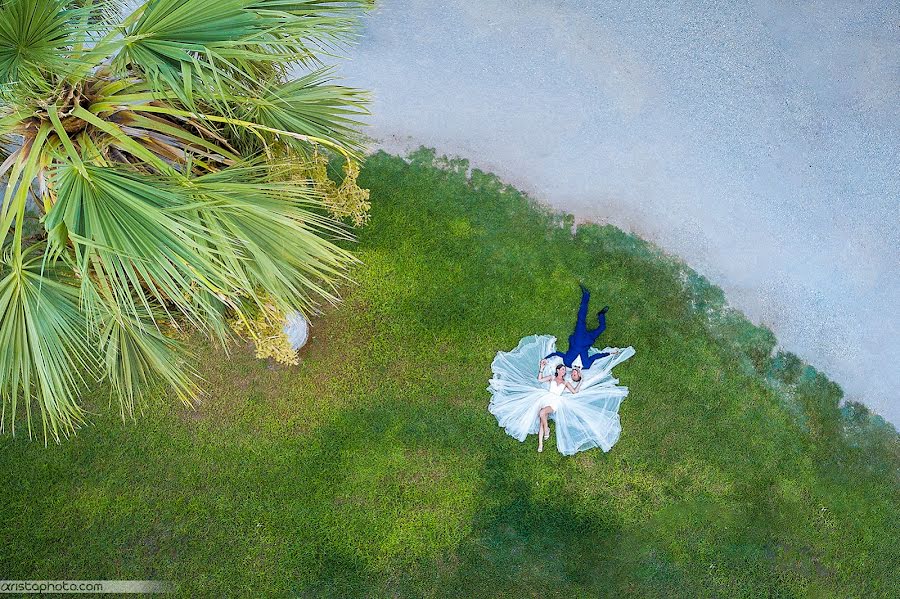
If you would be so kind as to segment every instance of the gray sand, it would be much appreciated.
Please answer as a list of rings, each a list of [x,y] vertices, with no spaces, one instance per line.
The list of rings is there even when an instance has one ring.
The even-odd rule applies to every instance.
[[[375,91],[370,135],[395,152],[423,144],[471,159],[473,165],[492,171],[544,201],[589,220],[611,223],[643,236],[680,257],[724,289],[732,305],[774,330],[783,346],[811,362],[844,387],[847,397],[864,403],[900,425],[900,348],[896,324],[900,302],[900,170],[900,4],[893,2],[647,2],[642,8],[618,2],[456,0],[451,2],[380,0],[380,8],[367,19],[360,41],[340,67],[347,83]]]

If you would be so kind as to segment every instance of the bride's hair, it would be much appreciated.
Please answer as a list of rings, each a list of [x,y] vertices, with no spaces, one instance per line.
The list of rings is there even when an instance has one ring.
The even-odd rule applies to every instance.
[[[554,372],[555,375],[558,375],[560,368],[565,368],[565,364],[561,364],[563,363],[559,364],[558,364]]]

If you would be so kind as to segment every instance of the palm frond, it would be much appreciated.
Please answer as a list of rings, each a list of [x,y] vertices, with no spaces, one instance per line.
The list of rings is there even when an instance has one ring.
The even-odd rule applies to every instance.
[[[246,98],[243,104],[248,109],[244,119],[260,123],[275,129],[293,132],[328,141],[335,146],[351,149],[358,153],[362,150],[363,140],[360,131],[363,123],[358,119],[367,114],[368,95],[360,90],[337,85],[329,85],[331,69],[322,69],[285,84],[272,86],[262,92],[258,98]],[[309,143],[301,143],[295,138],[288,137],[284,140],[304,154],[309,148]]]
[[[193,91],[195,87],[217,89],[220,95],[225,95],[225,84],[239,85],[231,73],[234,69],[219,55],[220,51],[258,32],[259,19],[251,12],[244,10],[246,0],[220,0],[213,11],[207,2],[200,0],[157,0],[146,4],[140,17],[125,33],[125,44],[113,63],[121,70],[133,67],[139,68],[157,89],[176,92],[181,100],[190,106],[194,106]]]
[[[283,77],[292,63],[318,64],[315,52],[336,44],[350,35],[363,2],[286,2],[279,0],[219,0],[212,11],[205,0],[157,0],[146,5],[140,17],[125,33],[125,44],[113,63],[121,70],[133,64],[141,69],[158,90],[175,92],[186,105],[196,107],[194,93],[206,91],[205,100],[212,102],[226,102],[234,93],[251,92],[270,79]]]
[[[98,348],[104,378],[110,382],[113,392],[118,398],[122,417],[133,416],[136,408],[140,406],[137,400],[139,392],[155,381],[163,381],[183,404],[190,404],[200,395],[197,383],[199,376],[186,364],[184,348],[180,344],[164,335],[157,327],[152,317],[137,319],[121,313],[112,312],[107,315],[99,329]]]
[[[18,87],[35,88],[40,92],[52,89],[55,77],[63,77],[83,63],[69,52],[72,47],[85,41],[91,28],[90,17],[95,9],[74,7],[66,0],[6,0],[0,9],[0,98],[15,98],[14,89]]]
[[[28,196],[31,190],[31,184],[40,171],[41,155],[51,129],[49,123],[42,123],[32,137],[26,140],[22,147],[9,157],[0,168],[11,168],[6,181],[6,186],[0,209],[0,247],[4,246],[11,227],[15,223],[13,252],[17,259],[21,259],[21,243]]]
[[[260,164],[234,167],[193,179],[189,191],[196,199],[197,220],[206,227],[209,239],[235,239],[235,244],[218,244],[222,250],[215,254],[220,266],[232,278],[240,281],[240,289],[258,305],[262,304],[259,293],[274,299],[283,311],[295,310],[312,311],[316,306],[315,297],[336,302],[336,284],[346,279],[348,267],[356,261],[351,253],[335,244],[336,240],[352,240],[352,235],[338,222],[321,212],[321,200],[309,187],[290,182],[272,182],[267,168]]]
[[[374,6],[374,0],[252,0],[246,9],[267,15],[273,15],[281,18],[283,26],[274,32],[286,46],[291,47],[291,51],[300,56],[307,55],[316,63],[314,49],[328,53],[339,48],[352,40],[357,31],[359,15]]]
[[[46,225],[49,230],[63,223],[75,252],[75,259],[83,286],[98,288],[90,294],[102,298],[132,319],[139,321],[158,307],[164,308],[170,321],[175,319],[173,312],[202,327],[211,314],[218,314],[218,308],[207,303],[209,295],[200,293],[204,289],[219,293],[234,289],[234,281],[223,278],[216,264],[210,244],[204,242],[204,232],[201,226],[191,221],[185,209],[193,201],[174,185],[150,176],[118,169],[84,165],[83,173],[71,165],[60,167],[54,175],[54,186],[58,191],[58,200],[46,217]]]
[[[105,31],[107,27],[117,25],[121,20],[123,13],[134,3],[127,0],[71,0],[70,5],[74,8],[80,8],[88,11],[88,23],[96,27],[101,31]]]
[[[96,371],[96,360],[93,348],[89,342],[84,317],[80,310],[78,288],[69,271],[56,265],[43,265],[40,247],[36,245],[24,250],[24,259],[19,261],[8,247],[0,262],[0,375],[0,392],[3,402],[3,413],[0,428],[6,429],[7,421],[14,432],[17,413],[24,407],[30,434],[32,401],[39,405],[45,438],[51,436],[57,440],[72,431],[82,420],[82,410],[77,403],[78,391],[84,384],[81,374]]]
[[[14,143],[10,136],[0,133],[0,181],[3,181],[5,172],[2,166],[10,156],[14,150]]]

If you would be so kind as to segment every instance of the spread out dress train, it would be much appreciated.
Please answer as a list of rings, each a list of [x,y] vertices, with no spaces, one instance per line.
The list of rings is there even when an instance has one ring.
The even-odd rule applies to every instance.
[[[498,352],[491,365],[493,374],[488,389],[492,395],[488,408],[508,434],[521,442],[530,434],[537,434],[539,429],[539,413],[542,407],[550,404],[556,408],[550,417],[555,420],[555,433],[558,450],[566,456],[596,447],[608,452],[617,441],[621,432],[618,410],[622,401],[628,394],[628,387],[618,386],[618,380],[612,376],[612,368],[636,354],[632,346],[595,361],[590,369],[582,370],[583,380],[577,394],[570,393],[561,386],[537,381],[539,360],[555,351],[556,338],[548,335],[534,335],[522,339],[517,348],[509,352]],[[541,374],[550,376],[562,359],[557,357],[550,359]],[[590,353],[599,353],[593,347]]]

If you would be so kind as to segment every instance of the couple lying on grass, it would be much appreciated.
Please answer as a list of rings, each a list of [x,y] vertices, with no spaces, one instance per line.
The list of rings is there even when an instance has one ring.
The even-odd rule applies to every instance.
[[[594,349],[593,344],[606,327],[605,318],[608,307],[604,307],[597,315],[598,327],[589,331],[586,323],[590,294],[582,285],[582,297],[574,332],[569,337],[568,351],[562,353],[555,348],[556,338],[548,335],[534,335],[522,339],[517,348],[510,352],[498,352],[492,364],[493,375],[488,390],[493,394],[488,408],[508,434],[522,442],[530,434],[538,434],[538,451],[543,452],[543,443],[550,435],[549,419],[555,420],[557,448],[565,456],[596,447],[608,451],[618,440],[621,430],[618,413],[619,406],[628,393],[628,387],[618,386],[611,372],[613,367],[634,355],[632,346],[621,350],[616,348]],[[536,377],[533,368],[536,363],[539,367]]]

